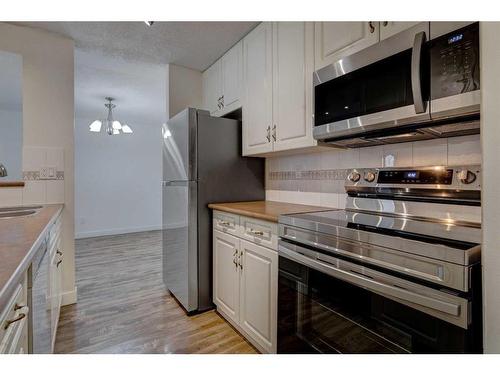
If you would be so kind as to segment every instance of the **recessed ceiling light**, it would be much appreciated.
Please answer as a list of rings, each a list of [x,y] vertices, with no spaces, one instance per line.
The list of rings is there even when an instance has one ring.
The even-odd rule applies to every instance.
[[[144,21],[145,24],[150,27],[154,24],[154,21]]]

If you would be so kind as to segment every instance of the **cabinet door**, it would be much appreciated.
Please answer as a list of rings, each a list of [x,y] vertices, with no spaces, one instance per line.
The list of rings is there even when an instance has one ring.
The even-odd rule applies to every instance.
[[[336,61],[347,55],[354,53],[378,42],[379,40],[379,22],[316,22],[314,27],[315,29],[315,70],[319,69]]]
[[[220,82],[221,80],[220,76],[221,72],[220,64],[220,60],[218,60],[204,72],[202,76],[203,86],[203,105],[204,109],[208,110],[213,115],[217,115],[218,111],[220,110],[219,106],[219,101],[222,95]]]
[[[213,230],[213,294],[214,302],[218,309],[236,324],[238,323],[239,315],[239,268],[237,260],[240,240],[234,236]]]
[[[400,32],[410,28],[415,25],[419,23],[420,22],[409,22],[389,21],[383,21],[385,22],[380,22],[380,40],[383,40],[388,38]]]
[[[243,69],[244,73],[243,83],[244,87],[243,112],[243,155],[249,155],[263,153],[272,151],[273,147],[270,134],[272,125],[272,23],[264,22],[259,25],[246,36],[243,40],[243,57],[244,65]]]
[[[231,112],[241,106],[240,100],[243,74],[243,43],[241,40],[227,52],[221,59],[221,75],[222,97],[222,106],[221,115]]]
[[[276,251],[242,240],[240,240],[240,247],[242,271],[240,293],[240,325],[243,330],[261,346],[264,351],[271,353],[276,353],[277,305],[277,275],[278,271],[277,266],[278,256]]]
[[[313,55],[314,45],[313,24],[301,22],[275,22],[273,26],[273,124],[272,135],[274,142],[274,151],[285,150],[303,147],[314,146],[316,143],[312,135],[312,94],[313,84],[312,80],[313,70]]]

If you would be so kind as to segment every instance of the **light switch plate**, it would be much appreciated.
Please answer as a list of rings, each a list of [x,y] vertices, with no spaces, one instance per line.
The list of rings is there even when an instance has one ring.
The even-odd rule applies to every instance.
[[[40,169],[40,180],[48,180],[57,179],[57,171],[55,166],[42,166]]]

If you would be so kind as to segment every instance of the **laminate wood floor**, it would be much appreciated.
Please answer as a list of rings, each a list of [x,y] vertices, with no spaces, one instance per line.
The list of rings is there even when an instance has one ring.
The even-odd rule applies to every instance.
[[[55,348],[55,353],[256,353],[255,349],[223,319],[213,311],[188,317],[175,300],[166,290],[162,281],[161,231],[151,231],[138,233],[76,240],[76,270],[78,293],[78,304],[62,307]]]

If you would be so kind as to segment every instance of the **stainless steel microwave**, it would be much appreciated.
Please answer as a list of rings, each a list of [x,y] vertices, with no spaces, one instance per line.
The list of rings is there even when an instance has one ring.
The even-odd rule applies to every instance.
[[[405,31],[323,68],[314,73],[314,138],[336,146],[351,148],[478,133],[479,129],[480,94],[479,59],[479,23],[473,23],[443,34],[441,24],[432,22],[423,22]]]

